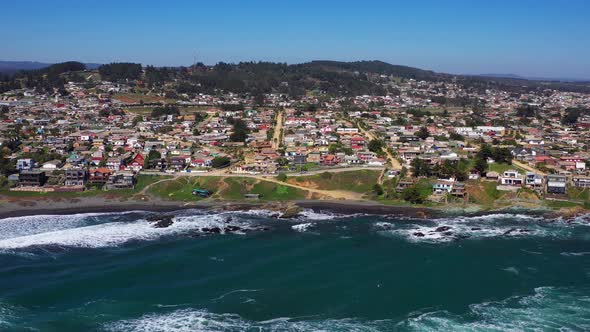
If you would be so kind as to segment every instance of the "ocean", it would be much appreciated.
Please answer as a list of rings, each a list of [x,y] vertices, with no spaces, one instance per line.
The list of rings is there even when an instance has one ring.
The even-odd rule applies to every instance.
[[[275,219],[270,211],[229,212],[217,213],[194,210],[176,211],[172,226],[159,228],[147,221],[148,212],[29,216],[0,220],[0,331],[11,331],[506,331],[590,331],[590,216],[582,216],[573,220],[547,219],[538,214],[508,213],[472,217],[454,216],[428,220],[397,216],[347,215],[306,211],[296,219]]]

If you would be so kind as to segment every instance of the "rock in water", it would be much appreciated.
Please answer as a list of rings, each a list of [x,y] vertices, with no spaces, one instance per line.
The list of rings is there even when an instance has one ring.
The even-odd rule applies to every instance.
[[[511,235],[509,234],[517,230],[516,228],[512,228],[510,229],[503,233],[505,234],[502,235]]]
[[[438,232],[445,232],[451,229],[451,227],[447,226],[443,226],[436,228],[435,231]]]
[[[209,228],[205,227],[207,228],[202,228],[201,231],[205,233],[210,233],[219,234],[221,233],[221,229],[218,227],[213,227]]]
[[[417,232],[413,233],[414,236],[419,237],[424,237],[425,235],[425,234],[420,232]]]
[[[146,220],[151,223],[155,223],[153,225],[154,228],[165,228],[170,226],[173,224],[173,220],[174,216],[166,215],[151,215],[147,217],[146,216]]]
[[[300,207],[296,206],[291,206],[286,208],[279,218],[286,219],[294,218],[298,217],[302,209]]]

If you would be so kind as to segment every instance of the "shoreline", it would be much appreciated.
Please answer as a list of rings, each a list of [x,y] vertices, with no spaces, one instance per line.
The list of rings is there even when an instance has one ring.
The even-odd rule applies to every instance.
[[[0,205],[0,219],[16,217],[43,215],[68,215],[86,213],[118,213],[130,211],[144,211],[158,213],[168,213],[176,211],[191,209],[199,209],[212,212],[227,211],[241,211],[253,209],[264,209],[284,212],[295,207],[301,209],[309,209],[315,212],[326,212],[347,215],[359,214],[390,215],[423,219],[444,217],[449,215],[478,216],[496,213],[520,213],[509,209],[493,210],[446,210],[417,206],[393,206],[371,201],[314,200],[272,201],[208,201],[188,202],[160,200],[121,200],[98,197],[81,197],[79,198],[45,198],[32,201],[25,199],[11,199],[2,201]],[[530,210],[521,213],[540,214],[548,217],[563,216],[570,216],[588,213],[587,209],[583,211],[577,210],[549,211]]]
[[[315,212],[331,212],[345,215],[360,213],[380,215],[394,215],[423,218],[433,217],[441,215],[441,211],[423,207],[399,206],[391,206],[369,201],[304,200],[284,201],[209,201],[187,202],[158,200],[121,200],[96,197],[82,197],[78,198],[46,198],[34,200],[22,199],[13,199],[3,200],[0,206],[0,219],[15,217],[20,217],[40,215],[66,215],[86,213],[117,213],[129,211],[145,211],[159,213],[165,213],[189,209],[199,209],[213,211],[235,211],[255,209],[263,209],[279,211],[285,211],[294,207],[302,209],[309,209]]]

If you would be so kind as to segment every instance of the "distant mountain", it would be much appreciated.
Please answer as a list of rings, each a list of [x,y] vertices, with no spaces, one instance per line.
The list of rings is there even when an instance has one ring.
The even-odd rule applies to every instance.
[[[495,78],[502,78],[519,79],[527,79],[527,78],[514,74],[480,74],[476,76]]]
[[[51,65],[50,63],[46,63],[27,61],[0,61],[0,72],[5,73],[13,73],[22,70],[34,70],[43,68],[47,67]]]
[[[0,73],[11,74],[15,73],[19,71],[36,70],[46,68],[54,64],[51,63],[46,63],[31,61],[0,61]],[[85,63],[86,69],[94,69],[98,68],[101,64],[93,63]]]

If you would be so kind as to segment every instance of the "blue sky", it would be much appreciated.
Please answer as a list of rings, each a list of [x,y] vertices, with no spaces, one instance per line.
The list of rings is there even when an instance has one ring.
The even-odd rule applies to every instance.
[[[268,60],[295,63],[318,59],[351,61],[380,59],[387,62],[453,73],[512,73],[529,76],[578,78],[590,78],[590,0],[553,0],[389,1],[306,1],[245,1],[154,1],[70,0],[30,1],[5,1],[2,5],[0,44],[0,60],[28,60],[50,62],[73,60],[92,62],[132,61],[156,65],[191,65],[195,53],[198,60],[206,63]]]

